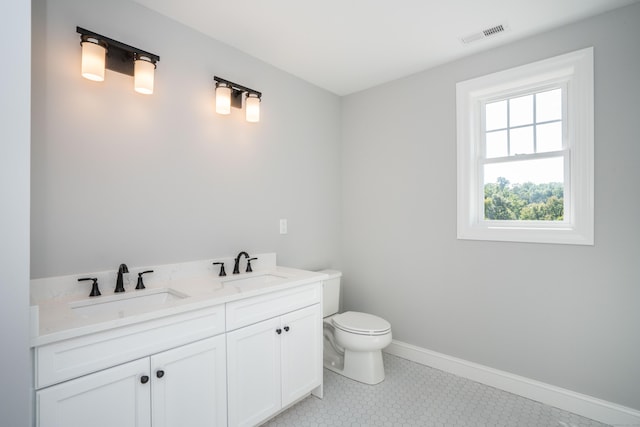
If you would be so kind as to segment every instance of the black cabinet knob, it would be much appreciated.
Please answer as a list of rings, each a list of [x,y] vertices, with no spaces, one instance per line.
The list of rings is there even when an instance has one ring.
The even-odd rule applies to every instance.
[[[157,378],[162,378],[165,374],[166,373],[162,370],[158,370],[156,373]]]
[[[146,384],[149,380],[149,376],[145,375],[141,376],[140,380],[142,384]]]
[[[284,329],[287,333],[290,329],[290,327],[289,326],[285,326]]]
[[[282,329],[278,328],[277,330],[276,328],[276,332],[279,336],[282,332]]]

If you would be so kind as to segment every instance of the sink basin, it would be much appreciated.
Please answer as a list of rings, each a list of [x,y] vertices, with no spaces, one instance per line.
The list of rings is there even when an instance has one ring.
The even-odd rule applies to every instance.
[[[249,277],[239,278],[231,277],[223,280],[223,283],[228,283],[233,285],[242,286],[255,286],[272,283],[278,281],[288,278],[286,276],[282,276],[270,273],[266,273]]]
[[[96,297],[91,299],[74,302],[69,304],[70,307],[75,314],[82,316],[88,316],[99,315],[107,313],[118,313],[121,317],[129,314],[158,309],[168,303],[187,297],[188,296],[169,288],[163,288],[159,289],[151,289],[136,291],[131,291],[127,293],[117,295]]]

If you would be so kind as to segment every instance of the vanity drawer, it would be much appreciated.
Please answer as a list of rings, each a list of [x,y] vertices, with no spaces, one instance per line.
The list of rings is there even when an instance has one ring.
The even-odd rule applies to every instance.
[[[94,372],[205,338],[224,333],[225,329],[224,305],[220,305],[131,325],[90,334],[41,346],[35,348],[35,388],[38,389]]]
[[[227,303],[226,308],[226,330],[230,331],[271,318],[311,305],[316,304],[321,302],[322,294],[322,282],[319,282],[282,291],[280,291]]]

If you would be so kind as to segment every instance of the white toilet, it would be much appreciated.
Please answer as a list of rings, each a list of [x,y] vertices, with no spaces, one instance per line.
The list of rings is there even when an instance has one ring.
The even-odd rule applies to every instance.
[[[340,296],[340,283],[341,273],[333,270],[325,270],[321,272],[330,275],[323,283],[324,353],[324,366],[337,373],[357,381],[368,384],[377,384],[383,381],[385,377],[381,350],[391,343],[392,338],[391,327],[387,321],[379,317],[369,314],[357,312],[346,312],[338,315]]]

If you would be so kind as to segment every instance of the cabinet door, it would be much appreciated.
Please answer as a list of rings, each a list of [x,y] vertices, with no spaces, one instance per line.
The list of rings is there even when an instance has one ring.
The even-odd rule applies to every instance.
[[[146,427],[151,426],[150,404],[149,358],[144,358],[72,380],[40,390],[36,394],[37,426],[42,427]],[[140,381],[143,376],[147,376],[145,384]]]
[[[281,321],[283,329],[282,340],[282,406],[288,405],[311,391],[322,383],[322,371],[323,367],[322,354],[322,313],[318,304],[282,316]]]
[[[226,408],[226,352],[224,334],[203,340],[151,356],[152,398],[152,421],[154,427],[201,427],[226,426],[227,419]]]
[[[281,409],[280,390],[280,348],[283,331],[280,326],[280,318],[268,320],[227,333],[228,416],[229,426],[255,426]]]

